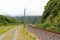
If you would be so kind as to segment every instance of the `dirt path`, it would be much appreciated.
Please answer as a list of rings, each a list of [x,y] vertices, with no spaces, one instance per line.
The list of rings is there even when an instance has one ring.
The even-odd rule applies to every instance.
[[[23,36],[26,34],[22,33],[22,36],[21,33],[22,31],[23,33],[22,28],[20,31],[20,25],[19,27],[17,26],[14,28],[13,28],[1,36],[0,35],[0,40],[23,40],[26,39],[27,40],[30,36],[28,34],[28,37]],[[23,39],[21,39],[21,38],[22,38]]]
[[[16,27],[16,30],[13,36],[12,40],[18,40],[18,27]]]
[[[0,36],[0,40],[6,40],[11,39],[12,36],[15,31],[16,28],[14,28],[10,30],[4,34]],[[10,35],[10,33],[11,33],[11,34]],[[7,37],[8,37],[8,38],[7,39]]]
[[[18,32],[16,30],[17,30],[17,27],[13,28],[1,36],[0,36],[0,40],[12,40],[13,39],[14,40],[14,38],[16,39],[16,33]],[[15,37],[14,36],[15,36]]]
[[[51,32],[45,31],[44,30],[40,30],[41,29],[33,28],[33,27],[26,26],[25,29],[31,33],[33,33],[36,36],[37,40],[60,40],[60,35],[57,35],[57,34]],[[20,27],[22,27],[21,25],[20,27],[16,27],[10,30],[9,31],[1,36],[0,36],[0,40],[25,40],[26,39],[27,40],[27,38],[25,38],[26,36],[23,35],[23,33],[20,32],[23,32]],[[28,37],[30,37],[29,35]],[[22,34],[22,35],[21,35]]]

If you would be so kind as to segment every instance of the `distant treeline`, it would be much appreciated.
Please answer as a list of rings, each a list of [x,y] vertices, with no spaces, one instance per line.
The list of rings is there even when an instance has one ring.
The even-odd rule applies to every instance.
[[[14,17],[10,16],[6,16],[0,15],[0,25],[7,25],[14,24],[18,24],[23,23],[24,25],[24,21],[27,25],[28,23],[31,24],[40,23],[40,20],[41,16],[25,16],[27,17],[21,16],[22,17],[18,16]],[[24,18],[25,18],[25,19],[24,20]]]
[[[6,25],[13,24],[17,24],[19,22],[14,19],[6,16],[0,15],[0,25]]]
[[[20,17],[16,16],[17,17],[13,17],[14,19],[20,21],[20,22],[24,22],[25,20],[25,23],[29,23],[33,24],[36,23],[40,23],[40,20],[41,16],[28,16],[22,17],[24,16]]]

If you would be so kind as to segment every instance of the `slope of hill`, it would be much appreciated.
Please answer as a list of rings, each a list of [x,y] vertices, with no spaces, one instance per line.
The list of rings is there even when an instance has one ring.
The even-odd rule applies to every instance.
[[[14,24],[16,23],[16,20],[8,17],[6,16],[0,15],[0,25],[3,25]]]
[[[46,4],[45,8],[45,12],[44,10],[41,22],[42,27],[46,29],[56,31],[60,32],[60,0],[51,0]]]
[[[26,16],[25,19],[26,21],[24,22],[28,23],[32,23],[33,24],[41,22],[40,21],[41,16]]]
[[[40,20],[41,16],[25,16],[25,22],[28,23],[39,23],[40,22],[39,18]],[[18,16],[16,17],[12,17],[16,20],[23,21],[24,23],[24,17],[23,16],[19,17]]]

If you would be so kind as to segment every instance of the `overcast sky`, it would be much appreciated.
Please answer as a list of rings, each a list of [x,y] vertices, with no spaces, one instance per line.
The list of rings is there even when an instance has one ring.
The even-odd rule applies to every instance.
[[[26,15],[34,15],[34,16],[38,15],[42,15],[43,11],[44,11],[44,7],[48,1],[49,0],[0,0],[0,15],[4,15],[17,16],[22,16],[24,13],[24,8],[26,8]]]

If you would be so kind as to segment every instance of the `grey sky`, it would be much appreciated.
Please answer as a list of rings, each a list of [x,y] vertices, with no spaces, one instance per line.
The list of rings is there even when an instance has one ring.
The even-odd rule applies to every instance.
[[[48,1],[49,0],[0,0],[0,15],[4,15],[17,16],[22,16],[24,13],[24,8],[26,8],[26,15],[35,15],[33,16],[38,15],[42,15],[43,11],[44,11],[44,7]]]

